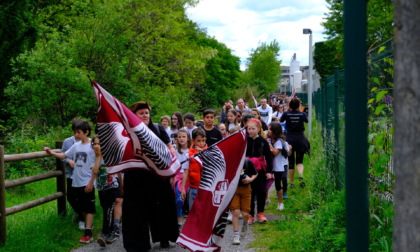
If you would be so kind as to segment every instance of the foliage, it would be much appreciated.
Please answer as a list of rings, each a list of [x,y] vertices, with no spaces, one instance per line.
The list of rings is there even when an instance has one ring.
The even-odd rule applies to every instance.
[[[368,120],[369,125],[368,140],[369,147],[368,151],[369,155],[369,170],[370,184],[369,189],[370,195],[370,250],[375,251],[392,251],[393,217],[393,210],[392,197],[394,190],[394,185],[395,177],[392,159],[393,151],[393,135],[394,131],[393,118],[394,114],[392,100],[394,84],[393,83],[393,77],[392,40],[380,45],[369,52],[369,66],[368,70],[369,76],[369,98],[367,106],[369,115]]]
[[[231,50],[227,48],[227,46],[213,38],[207,36],[203,33],[198,33],[200,36],[197,43],[201,46],[210,47],[216,52],[214,56],[207,60],[206,66],[202,73],[204,76],[204,83],[201,85],[194,85],[197,92],[197,98],[202,107],[215,107],[227,100],[232,98],[232,93],[238,86],[238,81],[240,73],[240,61],[239,57],[233,56]]]
[[[281,62],[278,58],[280,54],[280,44],[275,40],[269,43],[263,42],[255,49],[250,53],[250,56],[247,60],[247,68],[242,76],[242,83],[251,85],[252,86],[256,86],[259,91],[263,94],[267,94],[272,92],[278,89],[278,85],[281,78]]]
[[[234,97],[238,98],[242,98],[247,102],[248,102],[251,107],[255,107],[255,105],[252,96],[253,94],[256,99],[262,95],[261,90],[258,89],[258,87],[247,84],[239,88],[234,91]]]
[[[384,52],[386,46],[380,46],[370,53],[369,66],[369,86],[370,96],[367,104],[369,116],[368,122],[369,124],[369,133],[368,138],[369,142],[369,174],[379,182],[372,185],[380,193],[393,190],[394,173],[393,172],[391,159],[393,153],[392,146],[393,132],[394,132],[393,121],[392,91],[394,86],[393,81],[393,61],[389,52]],[[382,55],[388,55],[384,59]],[[376,58],[381,57],[380,60]]]
[[[95,111],[94,107],[96,102],[93,95],[92,89],[84,71],[75,67],[71,59],[71,52],[68,51],[67,43],[55,40],[57,33],[51,34],[52,39],[48,41],[43,39],[37,42],[36,49],[22,54],[14,61],[13,68],[15,75],[9,85],[5,92],[9,99],[8,109],[13,115],[9,123],[14,122],[10,126],[15,127],[23,122],[30,122],[34,125],[40,126],[44,128],[48,125],[56,125],[65,126],[71,119],[82,115],[80,112],[92,117],[92,114],[85,114],[89,111]]]
[[[393,228],[394,212],[394,208],[393,203],[383,199],[377,194],[373,194],[369,199],[370,211],[370,225],[369,229],[370,235],[370,240],[369,251],[392,251],[392,240]]]
[[[10,116],[11,112],[7,109],[7,98],[4,94],[4,90],[8,82],[13,76],[11,61],[21,53],[34,47],[37,40],[45,30],[45,27],[53,25],[58,28],[63,28],[62,24],[59,20],[69,11],[72,0],[55,0],[27,1],[21,1],[5,0],[0,2],[0,64],[2,67],[2,71],[0,71],[0,108],[0,124]]]
[[[318,72],[322,79],[324,79],[328,76],[334,74],[334,66],[338,66],[343,69],[343,62],[340,57],[342,57],[335,51],[335,45],[334,41],[330,40],[329,41],[319,42],[315,43],[315,48],[313,58],[314,64],[314,68]]]
[[[378,44],[386,41],[392,38],[394,33],[393,21],[394,15],[393,11],[394,5],[393,0],[371,0],[366,2],[367,4],[367,44],[368,48],[372,48]],[[322,23],[325,29],[325,33],[335,48],[334,54],[338,60],[343,61],[343,57],[344,51],[343,52],[344,30],[344,13],[343,9],[344,0],[326,0],[329,9],[328,13],[325,13],[325,22]]]
[[[36,33],[30,46],[23,46],[7,59],[11,63],[12,75],[5,91],[7,106],[8,122],[0,124],[10,131],[22,123],[31,123],[33,127],[46,131],[49,127],[64,126],[75,117],[83,117],[95,121],[96,102],[87,77],[88,74],[118,99],[128,105],[140,100],[146,100],[160,110],[153,113],[171,114],[175,110],[192,112],[201,107],[215,107],[225,100],[231,98],[231,93],[237,86],[239,75],[239,59],[223,44],[210,37],[193,22],[187,19],[185,12],[187,6],[197,4],[195,0],[138,1],[126,0],[111,1],[95,0],[90,1],[74,0],[62,1],[63,7],[50,6],[48,1],[41,1],[44,5],[24,5],[21,19],[36,23]],[[36,16],[30,14],[37,8],[41,8]]]
[[[7,133],[6,136],[0,144],[5,146],[5,154],[16,154],[33,152],[42,151],[43,147],[47,146],[55,148],[55,141],[63,140],[71,134],[70,122],[66,128],[50,128],[47,133],[41,133],[35,129],[29,124],[21,124],[19,128],[13,133]],[[5,173],[6,179],[13,179],[25,176],[32,175],[34,171],[45,170],[55,170],[55,160],[51,158],[38,158],[28,160],[12,162],[5,162]]]
[[[312,213],[316,216],[313,219],[312,234],[303,241],[305,247],[312,248],[317,251],[345,251],[346,245],[346,235],[345,228],[346,224],[345,217],[345,194],[343,189],[332,193],[325,198],[325,203],[317,210]]]
[[[69,251],[81,245],[79,240],[83,232],[79,230],[77,223],[74,222],[75,215],[68,203],[67,215],[63,217],[57,214],[57,205],[56,201],[51,201],[39,206],[25,210],[15,214],[7,216],[6,222],[7,242],[0,249],[2,251],[8,252],[21,251],[58,251],[62,252]],[[6,201],[7,207],[10,207],[50,195],[56,192],[56,184],[55,179],[48,179],[9,189],[6,190]],[[99,200],[95,201],[97,211],[94,218],[94,227],[101,227],[102,223],[102,213]],[[101,232],[101,228],[93,228],[94,238]],[[30,175],[35,175],[40,173],[33,173]],[[96,195],[97,200],[99,195]]]

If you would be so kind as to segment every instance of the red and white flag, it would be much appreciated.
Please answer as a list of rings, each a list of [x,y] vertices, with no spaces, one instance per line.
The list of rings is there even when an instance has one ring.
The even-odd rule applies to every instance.
[[[251,91],[251,93],[255,106],[256,109],[258,107],[258,103],[255,97]]]
[[[98,104],[97,123],[98,133],[101,143],[101,148],[104,160],[107,166],[108,173],[112,174],[131,169],[145,169],[155,173],[160,176],[165,177],[169,177],[174,176],[181,166],[175,154],[171,153],[165,144],[131,111],[127,107],[101,87],[98,83],[91,81]]]
[[[203,167],[199,189],[193,204],[177,242],[181,247],[189,249],[191,251],[220,251],[227,222],[227,210],[237,188],[241,170],[242,170],[245,156],[247,141],[247,136],[244,128],[238,132],[224,139],[205,150],[198,153],[196,157],[201,160]]]

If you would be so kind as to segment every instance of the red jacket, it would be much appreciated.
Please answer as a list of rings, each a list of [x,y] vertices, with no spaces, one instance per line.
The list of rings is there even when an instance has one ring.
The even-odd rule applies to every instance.
[[[188,186],[194,188],[198,189],[199,188],[202,171],[202,166],[200,162],[193,158],[189,160]],[[188,154],[189,157],[193,156],[199,152],[200,151],[194,147],[196,146],[192,146],[189,151]],[[203,150],[207,148],[207,145],[201,149],[204,149]]]

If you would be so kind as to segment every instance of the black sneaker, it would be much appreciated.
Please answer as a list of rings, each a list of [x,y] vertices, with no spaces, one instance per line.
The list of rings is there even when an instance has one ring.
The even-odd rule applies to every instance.
[[[117,239],[112,231],[110,234],[109,233],[105,240],[107,244],[113,243],[113,242],[117,240]]]
[[[115,225],[113,229],[113,232],[114,236],[118,238],[119,236],[120,238],[120,231],[119,227]]]

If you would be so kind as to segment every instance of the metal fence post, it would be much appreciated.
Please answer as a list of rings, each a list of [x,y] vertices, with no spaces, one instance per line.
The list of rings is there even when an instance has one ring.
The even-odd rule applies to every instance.
[[[63,192],[63,196],[58,198],[57,201],[58,214],[62,216],[66,216],[66,176],[64,166],[61,160],[60,159],[56,159],[56,170],[62,172],[62,175],[58,176],[57,177],[57,192]],[[61,149],[63,142],[61,141],[56,141],[56,147],[57,149]]]
[[[344,0],[344,52],[345,74],[345,104],[346,112],[345,129],[346,185],[346,211],[347,251],[351,252],[355,251],[360,252],[369,251],[369,216],[368,193],[368,182],[367,177],[368,167],[367,102],[367,64],[366,55],[367,47],[366,43],[367,23],[367,0]]]
[[[0,145],[0,246],[5,244],[6,240],[6,209],[5,190],[5,176],[4,155],[4,147]]]

